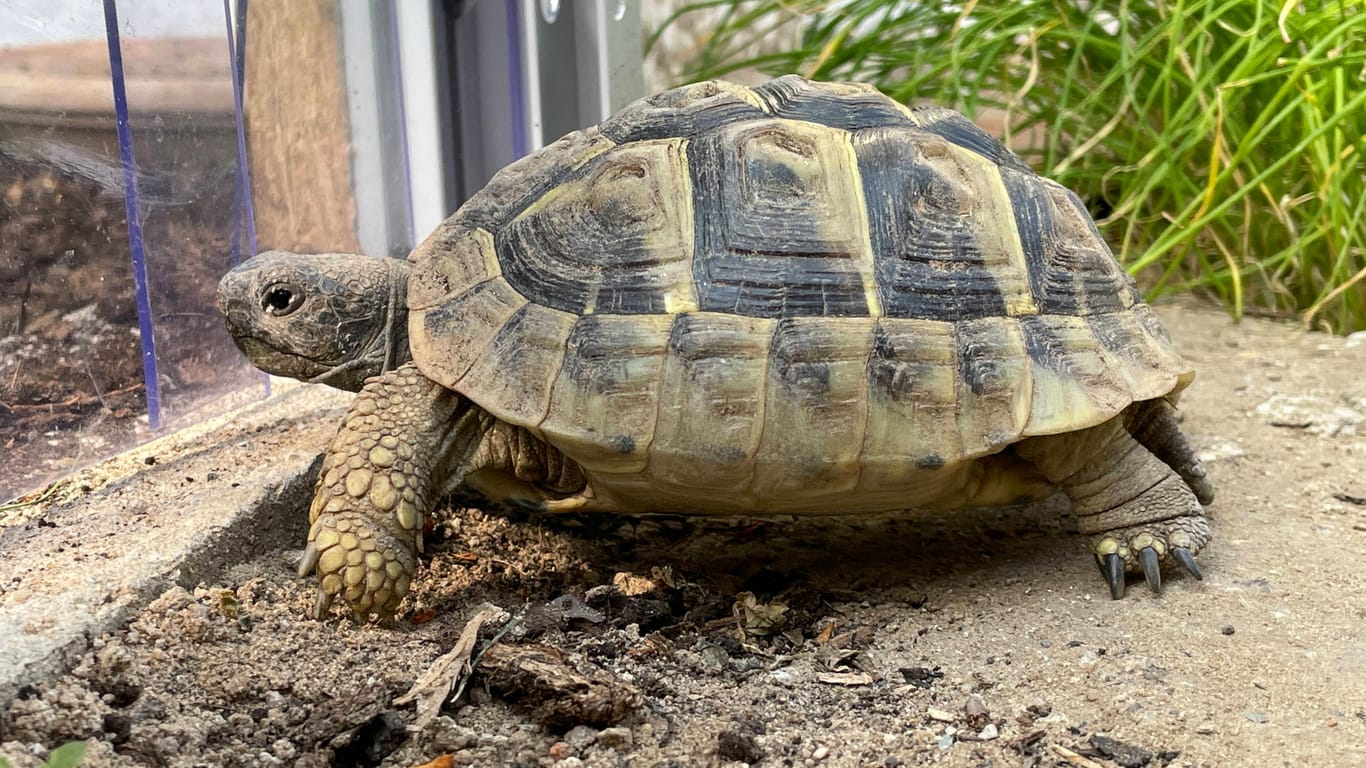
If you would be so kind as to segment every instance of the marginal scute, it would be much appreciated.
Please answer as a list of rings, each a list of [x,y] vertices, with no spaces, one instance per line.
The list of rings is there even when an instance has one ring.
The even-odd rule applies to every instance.
[[[1133,399],[1109,365],[1101,350],[1100,342],[1087,325],[1085,318],[1059,315],[1020,318],[1026,350],[1032,362],[1034,386],[1029,420],[1022,436],[1048,435],[1077,430],[1098,424],[1123,410]]]
[[[414,359],[429,378],[449,388],[457,388],[467,371],[499,332],[506,320],[527,303],[525,298],[518,294],[502,278],[494,278],[478,284],[466,291],[451,296],[442,303],[422,312],[413,312],[410,316],[410,338]]]
[[[566,342],[577,316],[528,302],[511,316],[472,365],[465,377],[470,398],[485,408],[495,409],[504,420],[534,429],[546,416],[551,397],[551,389],[563,363]]]
[[[540,426],[542,432],[553,437],[555,445],[578,460],[588,470],[627,472],[643,470],[648,460],[648,450],[654,435],[664,361],[674,318],[667,315],[592,315],[578,318],[566,341],[563,364],[555,382],[547,417]]]
[[[1145,325],[1145,318],[1155,319],[1146,305],[1139,305],[1130,310],[1091,315],[1085,318],[1092,332],[1098,340],[1102,353],[1110,362],[1110,370],[1124,383],[1125,389],[1135,401],[1149,400],[1177,392],[1188,384],[1193,377],[1193,370],[1172,349],[1165,337],[1165,330],[1157,326],[1151,328]]]
[[[701,312],[679,315],[674,319],[661,378],[658,421],[650,450],[649,470],[654,476],[680,486],[697,485],[713,487],[733,484],[737,490],[747,486],[753,472],[753,459],[764,424],[765,383],[769,358],[769,346],[775,320]]]
[[[414,264],[409,279],[408,301],[410,310],[423,310],[444,302],[455,292],[460,292],[501,274],[492,235],[487,231],[447,220],[420,245],[409,258]]]
[[[797,497],[815,486],[827,492],[851,491],[857,485],[867,413],[867,365],[876,318],[786,318],[778,322],[770,344],[763,431],[756,455],[752,491],[758,499]]]
[[[883,317],[875,326],[867,371],[868,385],[868,417],[863,450],[863,487],[895,486],[906,481],[916,462],[932,456],[944,461],[954,461],[965,455],[957,422],[959,402],[957,390],[958,352],[955,324],[948,322]]]
[[[1014,318],[994,317],[961,322],[957,325],[958,359],[958,396],[960,404],[958,423],[965,456],[984,455],[996,452],[1022,434],[1031,412],[1033,382],[1032,365],[1019,324]]]

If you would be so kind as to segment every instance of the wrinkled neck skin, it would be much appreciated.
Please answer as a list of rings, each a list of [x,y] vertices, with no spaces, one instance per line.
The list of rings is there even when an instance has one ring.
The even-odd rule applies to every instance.
[[[303,380],[309,383],[323,384],[347,391],[359,392],[368,378],[388,372],[408,363],[412,359],[408,336],[407,285],[409,265],[405,262],[391,258],[391,275],[385,319],[360,357],[343,362],[316,376]]]

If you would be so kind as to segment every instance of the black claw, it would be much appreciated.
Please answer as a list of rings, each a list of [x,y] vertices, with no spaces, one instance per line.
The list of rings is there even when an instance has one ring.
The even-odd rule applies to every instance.
[[[1197,580],[1202,580],[1202,575],[1189,549],[1184,547],[1175,547],[1171,551],[1174,558]]]
[[[507,498],[505,502],[512,507],[523,511],[540,513],[545,511],[545,502],[522,498]]]
[[[1159,560],[1156,550],[1152,547],[1144,547],[1139,552],[1141,564],[1147,584],[1154,593],[1161,593],[1161,580]]]
[[[1125,592],[1125,567],[1123,559],[1117,554],[1111,553],[1103,556],[1100,562],[1102,572],[1109,586],[1112,598],[1116,600],[1124,598]]]

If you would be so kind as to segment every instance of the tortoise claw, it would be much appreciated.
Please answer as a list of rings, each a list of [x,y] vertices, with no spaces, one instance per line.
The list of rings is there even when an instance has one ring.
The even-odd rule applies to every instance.
[[[1153,547],[1149,546],[1141,549],[1139,553],[1142,568],[1147,585],[1156,595],[1161,593],[1161,579],[1159,559],[1157,551]]]
[[[1172,556],[1197,580],[1202,580],[1202,575],[1189,548],[1183,547],[1174,547],[1171,551]]]
[[[505,500],[505,503],[514,508],[523,511],[535,513],[541,513],[546,511],[546,506],[544,501],[535,500],[518,497],[512,497]]]
[[[306,577],[316,566],[322,554],[314,542],[310,541],[303,552],[297,568],[297,573],[300,578]]]
[[[335,597],[335,593],[330,593],[326,591],[320,586],[317,591],[317,594],[313,611],[313,618],[320,621],[324,620],[327,616]]]
[[[1125,594],[1125,566],[1123,558],[1118,554],[1110,553],[1103,556],[1100,561],[1101,569],[1114,600],[1122,599]]]

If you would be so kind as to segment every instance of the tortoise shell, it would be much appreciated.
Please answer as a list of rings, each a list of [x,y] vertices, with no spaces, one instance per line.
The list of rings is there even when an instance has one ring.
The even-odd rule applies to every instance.
[[[1037,174],[1000,143],[953,110],[904,107],[864,85],[809,82],[793,75],[753,88],[717,81],[685,86],[637,102],[599,126],[573,133],[504,169],[414,251],[409,296],[413,356],[424,373],[505,421],[526,427],[580,462],[608,494],[745,508],[802,508],[837,500],[867,507],[960,504],[975,463],[1027,437],[1067,432],[1100,424],[1135,402],[1174,394],[1193,377],[1074,194]]]

